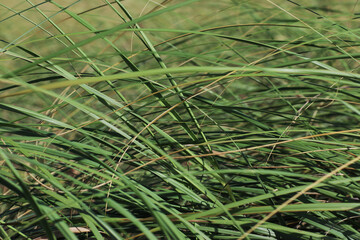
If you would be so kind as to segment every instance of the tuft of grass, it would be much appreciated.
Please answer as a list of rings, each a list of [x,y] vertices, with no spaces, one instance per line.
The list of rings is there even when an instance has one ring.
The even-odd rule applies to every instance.
[[[234,0],[206,1],[195,0],[179,1],[93,1],[17,0],[0,4],[0,145],[0,239],[7,239],[212,239],[360,239],[359,224],[360,195],[359,158],[360,150],[359,59],[358,1],[315,1],[302,3],[285,0],[242,1]]]

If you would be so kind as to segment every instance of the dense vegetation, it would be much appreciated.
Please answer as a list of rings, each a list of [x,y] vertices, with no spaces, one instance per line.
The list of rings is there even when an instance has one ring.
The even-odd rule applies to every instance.
[[[360,111],[359,37],[359,3],[355,0],[334,1],[243,0],[166,0],[161,3],[154,1],[63,0],[18,0],[0,2],[0,194],[0,238],[7,239],[261,239],[360,239],[360,141],[359,130]]]

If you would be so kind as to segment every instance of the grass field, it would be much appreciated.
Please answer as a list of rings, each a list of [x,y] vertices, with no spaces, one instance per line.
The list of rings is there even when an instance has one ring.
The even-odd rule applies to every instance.
[[[262,0],[258,1],[234,0],[204,1],[196,0],[134,1],[86,0],[42,1],[18,0],[0,2],[0,239],[167,239],[171,240],[194,239],[208,240],[217,239],[312,239],[360,239],[360,138],[359,131],[360,107],[359,40],[360,4],[357,0],[319,1]]]

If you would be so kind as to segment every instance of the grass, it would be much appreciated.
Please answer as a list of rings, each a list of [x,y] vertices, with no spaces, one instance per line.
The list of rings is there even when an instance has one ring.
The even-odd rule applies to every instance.
[[[156,2],[152,1],[40,1],[18,0],[0,4],[0,53],[0,139],[0,239],[7,239],[252,239],[360,239],[359,119],[360,115],[359,96],[360,77],[358,73],[359,59],[358,1],[297,2],[281,0],[245,1],[232,0],[208,1],[193,0]]]

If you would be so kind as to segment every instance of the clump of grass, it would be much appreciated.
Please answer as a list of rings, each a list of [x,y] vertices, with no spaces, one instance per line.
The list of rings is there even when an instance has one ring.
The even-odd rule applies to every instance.
[[[297,3],[290,1],[198,1],[164,1],[160,4],[150,1],[19,1],[0,4],[1,56],[1,98],[0,238],[6,239],[282,239],[359,239],[360,178],[359,173],[359,92],[358,55],[357,4],[351,1],[319,3]]]

